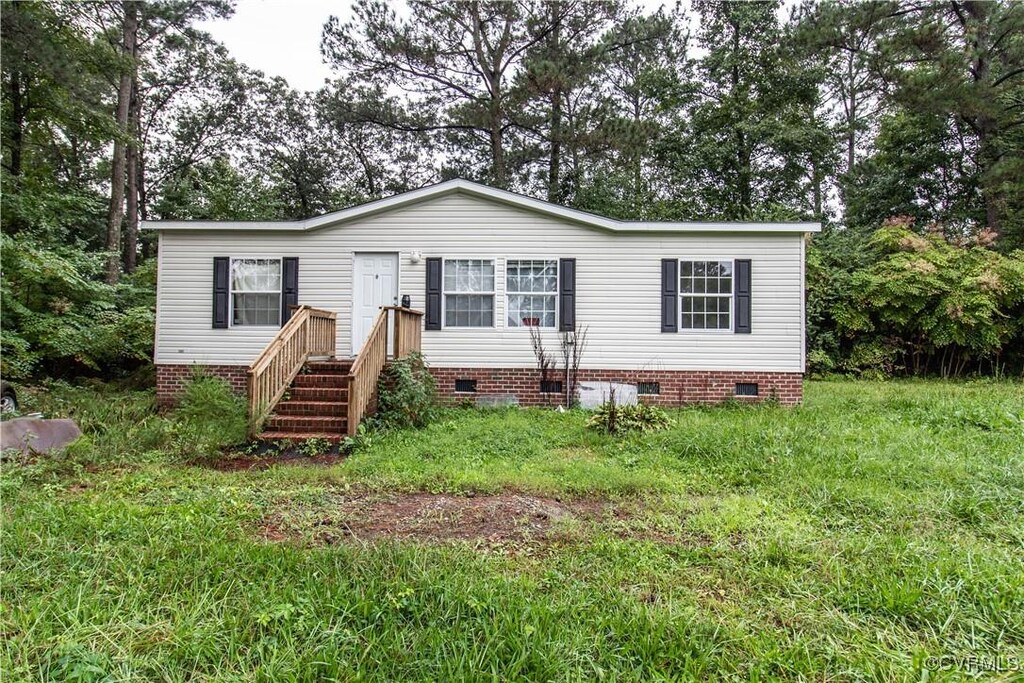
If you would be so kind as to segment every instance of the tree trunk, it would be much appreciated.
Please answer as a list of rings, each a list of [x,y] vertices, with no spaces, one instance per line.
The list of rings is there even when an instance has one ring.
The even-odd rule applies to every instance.
[[[562,110],[561,86],[559,83],[552,94],[552,104],[550,120],[551,134],[548,186],[548,202],[560,203],[563,199],[561,189],[561,130]]]
[[[9,95],[11,104],[10,163],[9,170],[11,175],[16,178],[22,175],[22,155],[24,130],[26,114],[25,99],[22,87],[22,75],[20,71],[14,70],[11,75],[9,83]]]
[[[856,84],[854,67],[855,55],[852,50],[848,52],[847,73],[849,92],[849,109],[847,123],[848,127],[847,136],[847,174],[852,173],[855,164],[856,148],[857,101]]]
[[[561,127],[562,117],[562,72],[556,74],[551,94],[550,129],[550,148],[548,182],[548,202],[560,203],[563,199],[560,184],[560,175],[562,135]],[[550,35],[551,54],[560,65],[562,56],[560,41],[561,15],[560,3],[556,1],[550,3],[552,27]]]
[[[108,214],[106,238],[107,262],[105,279],[108,284],[116,284],[120,275],[121,224],[123,219],[124,207],[126,151],[126,141],[129,135],[128,118],[132,80],[132,63],[126,63],[122,65],[115,118],[117,131],[114,141],[111,177],[111,196]],[[122,29],[122,58],[130,62],[134,62],[137,33],[137,8],[134,0],[126,0],[123,4],[124,15]]]
[[[992,115],[983,110],[975,116],[974,124],[978,137],[982,181],[980,188],[985,206],[986,218],[986,227],[999,235],[1001,227],[1001,216],[999,192],[986,177],[999,160],[999,152],[995,147],[994,142],[998,134],[998,123]],[[983,2],[964,2],[963,8],[968,18],[964,25],[965,36],[970,41],[971,52],[974,56],[970,70],[975,84],[983,87],[991,85],[991,26],[993,6]]]
[[[146,161],[145,150],[140,136],[139,140],[137,174],[138,198],[140,221],[144,221],[148,220],[148,200],[146,178]],[[155,254],[154,246],[155,248],[156,239],[152,234],[147,236],[140,234],[141,250],[141,255],[144,260],[152,258]]]
[[[500,188],[507,188],[507,182],[503,144],[502,118],[499,99],[492,100],[490,128],[490,142],[492,158],[492,173],[496,186]]]
[[[24,75],[19,70],[14,70],[9,81],[10,113],[11,130],[10,135],[10,159],[9,170],[12,182],[11,193],[20,192],[21,177],[23,170],[23,146],[25,122],[27,114],[27,98],[24,87],[25,83]],[[13,213],[5,218],[11,232],[16,233],[26,227],[26,222],[21,215]]]
[[[986,227],[998,236],[1001,230],[1001,211],[999,191],[985,176],[998,162],[998,152],[994,149],[993,140],[996,136],[995,123],[990,117],[979,117],[978,125],[979,153],[982,164],[982,180],[980,188],[985,206],[986,220]]]
[[[750,162],[750,153],[747,147],[746,137],[741,127],[737,124],[735,133],[737,149],[736,149],[738,197],[741,218],[749,216],[752,206],[752,184]],[[739,64],[740,44],[740,31],[739,20],[732,21],[733,35],[733,62],[731,71],[732,89],[733,95],[737,92],[740,82]]]
[[[822,188],[823,182],[822,175],[820,171],[820,164],[815,160],[811,160],[813,207],[814,215],[816,220],[821,221],[822,217],[822,206],[823,202],[822,197]]]
[[[131,273],[135,271],[137,263],[139,230],[139,152],[140,124],[140,103],[138,89],[138,77],[137,68],[133,68],[131,93],[128,123],[131,134],[126,153],[127,193],[127,218],[123,266],[126,273]]]
[[[641,197],[643,189],[643,151],[644,147],[631,143],[632,150],[630,163],[632,167],[633,183],[633,205],[635,210],[642,211],[645,207],[641,206]],[[634,94],[631,101],[634,130],[641,130],[643,121],[641,105],[639,96]]]

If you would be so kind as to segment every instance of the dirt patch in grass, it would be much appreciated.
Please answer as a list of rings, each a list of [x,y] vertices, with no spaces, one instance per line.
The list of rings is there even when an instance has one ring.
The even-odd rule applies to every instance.
[[[289,499],[274,506],[255,530],[257,537],[268,542],[294,542],[318,545],[371,543],[393,540],[433,544],[468,542],[482,549],[512,554],[537,552],[546,548],[582,542],[600,532],[625,540],[646,541],[683,548],[709,547],[715,542],[708,534],[687,529],[681,516],[676,526],[661,519],[655,524],[646,516],[646,503],[640,499],[567,499],[532,495],[514,491],[492,494],[460,495],[423,493],[374,492],[362,490],[330,491],[306,500]]]
[[[292,502],[276,509],[259,527],[258,537],[271,541],[298,540],[321,544],[372,542],[385,539],[438,543],[453,541],[467,541],[489,546],[525,547],[535,545],[548,545],[570,540],[581,524],[592,524],[603,519],[616,520],[628,516],[627,505],[601,500],[564,500],[513,493],[467,496],[421,493],[381,494],[330,495],[314,504]]]
[[[294,465],[329,466],[345,460],[346,454],[331,453],[314,456],[307,456],[296,453],[287,453],[270,456],[240,456],[233,454],[218,458],[212,458],[194,462],[197,466],[224,472],[229,472],[253,470],[265,470],[276,465]]]

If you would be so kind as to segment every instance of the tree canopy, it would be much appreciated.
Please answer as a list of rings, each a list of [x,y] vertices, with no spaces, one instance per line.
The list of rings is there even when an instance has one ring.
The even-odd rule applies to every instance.
[[[622,0],[486,0],[462,2],[355,0],[348,22],[331,16],[316,39],[337,78],[307,93],[238,62],[198,25],[201,19],[232,16],[232,0],[114,0],[92,3],[30,0],[2,5],[1,195],[3,372],[14,377],[67,372],[119,373],[148,365],[156,245],[138,228],[148,218],[235,219],[302,218],[458,176],[611,216],[636,219],[817,219],[826,227],[808,249],[808,338],[812,368],[823,371],[1003,372],[1024,367],[1020,279],[1024,244],[1024,3],[998,1],[807,0],[789,9],[777,0],[738,3],[705,0],[650,12]]]

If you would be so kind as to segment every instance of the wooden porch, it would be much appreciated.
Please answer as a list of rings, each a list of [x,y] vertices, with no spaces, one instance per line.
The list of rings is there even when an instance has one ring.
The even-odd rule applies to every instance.
[[[401,359],[421,350],[422,311],[394,306],[382,307],[366,340],[353,359],[336,358],[337,313],[300,304],[293,308],[291,317],[248,369],[248,416],[250,437],[272,440],[320,438],[336,441],[356,433],[359,425],[373,407],[379,377],[389,360]],[[392,345],[390,355],[388,349],[389,339]]]

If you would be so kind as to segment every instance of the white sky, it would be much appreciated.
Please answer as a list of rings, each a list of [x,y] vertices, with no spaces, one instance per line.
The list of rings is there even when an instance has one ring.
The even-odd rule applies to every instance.
[[[323,24],[332,14],[346,20],[350,15],[350,3],[346,0],[238,0],[235,13],[230,19],[209,21],[199,24],[199,28],[207,31],[217,40],[225,45],[235,59],[270,76],[283,76],[292,87],[302,90],[315,90],[333,75],[331,70],[322,60],[319,47]]]
[[[332,14],[346,21],[351,15],[351,0],[239,0],[234,14],[230,19],[203,22],[198,26],[225,45],[235,59],[270,76],[283,76],[292,87],[302,90],[315,90],[334,75],[331,70],[322,60],[319,47],[323,24]],[[652,11],[663,5],[671,7],[675,0],[636,0],[645,10]]]

